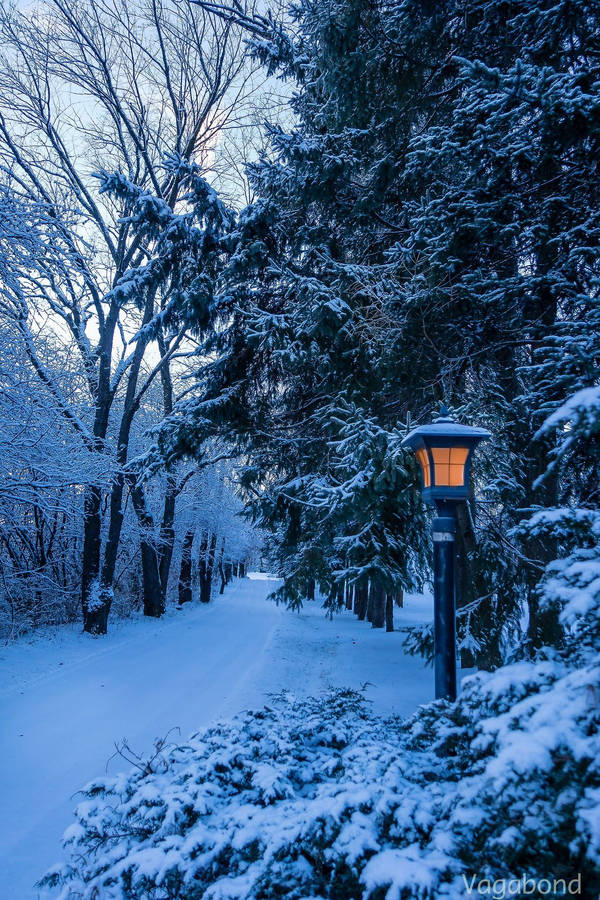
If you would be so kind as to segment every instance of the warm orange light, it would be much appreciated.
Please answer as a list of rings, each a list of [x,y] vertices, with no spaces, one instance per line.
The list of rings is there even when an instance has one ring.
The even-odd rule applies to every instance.
[[[431,485],[431,474],[429,458],[426,450],[422,448],[416,451],[416,456],[421,467],[423,477],[424,487],[428,489]]]
[[[432,452],[434,464],[435,482],[436,486],[444,486],[459,487],[464,485],[464,470],[466,461],[469,453],[469,449],[464,447],[454,447],[450,448],[432,448]]]

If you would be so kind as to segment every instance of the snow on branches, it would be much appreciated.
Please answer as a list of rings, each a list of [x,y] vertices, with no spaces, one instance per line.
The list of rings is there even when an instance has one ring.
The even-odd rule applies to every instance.
[[[468,679],[457,705],[440,701],[421,708],[409,721],[383,720],[370,715],[361,696],[346,690],[299,703],[289,696],[278,697],[268,708],[243,714],[231,722],[207,728],[180,745],[163,749],[148,768],[141,765],[128,775],[100,779],[87,786],[74,823],[64,835],[70,861],[45,877],[48,884],[61,885],[60,900],[77,897],[207,900],[266,898],[284,893],[288,898],[464,898],[465,878],[569,877],[580,871],[588,897],[600,886],[600,824],[597,814],[600,785],[597,691],[600,667],[596,658],[575,670],[557,657],[534,662],[522,662]]]

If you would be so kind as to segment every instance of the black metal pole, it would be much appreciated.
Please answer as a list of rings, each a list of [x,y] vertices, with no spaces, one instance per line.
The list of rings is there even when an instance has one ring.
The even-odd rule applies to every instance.
[[[435,675],[435,699],[456,700],[456,636],[455,613],[455,537],[456,527],[453,503],[437,503],[439,516],[433,520],[434,566],[434,653]]]

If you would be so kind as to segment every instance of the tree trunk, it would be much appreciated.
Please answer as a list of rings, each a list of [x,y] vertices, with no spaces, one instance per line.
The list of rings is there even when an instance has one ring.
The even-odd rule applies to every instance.
[[[373,628],[383,628],[385,620],[385,601],[386,595],[385,591],[380,583],[376,581],[372,584],[371,591],[371,623]]]
[[[368,603],[368,580],[365,578],[361,578],[356,587],[356,591],[355,595],[356,599],[355,603],[357,608],[356,610],[359,621],[364,621],[366,616]]]
[[[395,601],[396,605],[400,608],[404,608],[404,592],[402,588],[398,588],[395,595]]]
[[[165,602],[161,584],[158,553],[155,543],[154,522],[151,514],[147,507],[144,491],[141,485],[132,484],[131,493],[132,501],[138,521],[140,532],[140,542],[142,573],[143,611],[145,616],[157,618],[165,612]]]
[[[100,584],[102,517],[101,507],[102,501],[102,488],[96,484],[86,488],[84,495],[84,539],[82,569],[82,589],[81,594],[84,632],[96,634],[106,634],[108,617],[112,601],[112,587],[102,588]],[[112,301],[99,337],[98,374],[97,386],[95,392],[95,405],[93,430],[97,452],[103,452],[110,412],[114,396],[111,390],[111,370],[114,336],[119,314],[119,306],[116,301]]]
[[[165,604],[160,577],[156,547],[153,542],[143,538],[140,542],[142,574],[143,609],[144,616],[158,618],[164,614]]]
[[[202,535],[199,552],[198,565],[198,570],[200,589],[200,601],[206,604],[209,600],[210,596],[206,600],[206,584],[208,565],[208,533],[204,532]]]
[[[192,601],[192,550],[195,532],[192,528],[185,533],[182,547],[180,571],[178,588],[179,606]]]
[[[374,590],[374,585],[371,579],[369,579],[368,584],[367,602],[366,609],[366,619],[369,623],[373,623]]]
[[[315,581],[312,577],[307,582],[307,586],[306,590],[307,596],[307,600],[311,601],[315,601]]]
[[[103,587],[97,579],[90,586],[88,596],[88,601],[84,623],[84,630],[89,633],[100,635],[106,634],[108,617],[112,603],[113,597],[113,593],[112,588]]]
[[[99,593],[97,589],[100,565],[101,537],[101,488],[97,486],[91,486],[85,489],[84,500],[84,519],[83,526],[84,534],[82,564],[81,593],[81,600],[84,632],[96,634],[106,634],[110,602],[105,610],[99,602]]]
[[[168,583],[174,545],[175,533],[174,527],[177,492],[177,479],[173,473],[167,471],[162,517],[159,536],[159,543],[158,552],[160,581],[164,601],[166,602]],[[161,367],[160,375],[163,398],[163,415],[166,420],[173,412],[173,391],[170,362]],[[158,327],[157,334],[157,342],[161,358],[165,358],[167,351],[167,347],[162,326]]]
[[[158,560],[161,589],[165,603],[166,601],[170,569],[174,547],[175,531],[174,526],[177,490],[175,476],[169,473],[166,480],[162,519],[159,533]]]
[[[222,537],[221,549],[219,557],[218,569],[221,581],[219,592],[221,596],[224,592],[226,581],[224,567],[223,563],[225,546],[226,542],[225,537]]]
[[[331,585],[328,595],[327,605],[330,612],[333,610],[338,610],[344,606],[344,587],[343,582],[336,582]]]
[[[394,624],[393,620],[394,610],[394,598],[392,594],[386,594],[385,613],[385,618],[386,632],[394,632]]]
[[[348,610],[352,610],[353,604],[353,585],[347,582],[345,584],[345,608]]]
[[[200,584],[200,598],[201,602],[206,603],[210,602],[217,538],[216,534],[212,532],[209,544],[208,533],[202,538],[201,553],[199,566]]]
[[[139,405],[139,399],[136,399],[137,384],[142,361],[149,337],[139,337],[136,343],[128,378],[118,436],[116,461],[119,468],[111,487],[108,537],[106,541],[100,579],[101,583],[101,594],[108,595],[112,588],[124,514],[123,509],[123,499],[125,480],[124,469],[126,465],[132,424]],[[152,318],[154,307],[154,291],[149,291],[146,300],[142,325],[147,325]],[[135,488],[135,476],[129,474],[127,478],[132,494]],[[154,597],[148,596],[149,609],[155,609]],[[144,550],[149,566],[153,565],[150,552]],[[148,615],[156,615],[154,611]]]
[[[240,578],[244,578],[246,573],[246,568],[245,563],[243,560],[239,565],[239,576]]]
[[[215,557],[217,549],[217,536],[213,530],[210,541],[210,546],[208,552],[208,568],[206,574],[208,581],[208,598],[210,601],[210,597],[212,590],[212,581],[215,568]]]

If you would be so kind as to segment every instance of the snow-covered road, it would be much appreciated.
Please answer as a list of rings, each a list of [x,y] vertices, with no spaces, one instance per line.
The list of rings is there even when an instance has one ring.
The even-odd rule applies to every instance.
[[[368,682],[367,695],[379,711],[407,714],[432,697],[433,674],[402,652],[400,633],[386,634],[357,621],[350,612],[327,620],[318,604],[311,604],[298,616],[265,600],[274,583],[249,578],[237,582],[208,606],[174,610],[161,621],[139,619],[118,624],[107,638],[93,638],[72,627],[0,649],[0,804],[0,900],[28,900],[46,895],[32,887],[36,879],[60,857],[60,838],[76,804],[73,794],[86,782],[105,770],[117,742],[125,738],[135,751],[147,755],[155,739],[178,727],[183,737],[211,721],[267,701],[270,694],[287,688],[297,694],[316,693],[330,687],[360,687]],[[397,611],[398,625],[431,619],[430,600],[408,597],[405,610]],[[129,767],[118,755],[109,762],[111,773]]]

